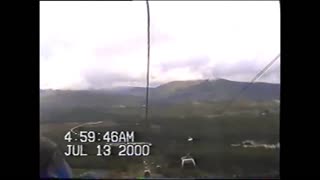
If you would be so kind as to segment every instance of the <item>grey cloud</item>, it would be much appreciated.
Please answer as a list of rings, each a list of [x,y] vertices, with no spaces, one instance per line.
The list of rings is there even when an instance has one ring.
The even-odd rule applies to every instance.
[[[122,73],[118,73],[100,72],[89,72],[91,73],[87,73],[84,75],[84,79],[87,84],[89,88],[110,88],[113,84],[118,83],[131,84],[129,83],[139,84],[143,84],[145,81],[145,76],[136,77],[132,77],[126,74]]]
[[[210,61],[209,58],[205,57],[202,57],[198,58],[191,58],[185,61],[172,62],[164,63],[160,65],[162,71],[165,72],[166,72],[172,69],[188,67],[189,68],[192,70],[199,70],[206,66]]]
[[[248,61],[244,61],[230,65],[230,64],[217,64],[213,70],[213,74],[218,77],[221,76],[227,76],[240,74],[245,73],[255,73],[259,71],[259,69],[263,69],[258,67],[250,61],[246,60]]]
[[[240,62],[235,64],[229,65],[231,64],[218,64],[213,67],[207,67],[202,73],[205,78],[225,78],[227,77],[231,79],[235,79],[238,77],[248,77],[248,79],[241,79],[244,81],[251,81],[254,76],[262,70],[265,66],[261,66],[256,64],[251,61],[242,61]],[[280,80],[280,66],[277,64],[275,64],[263,74],[260,79],[263,80],[267,81],[271,80],[274,81]]]
[[[44,42],[40,43],[40,55],[41,59],[39,60],[47,60],[51,58],[51,56],[56,55],[58,51],[63,49],[64,50],[72,48],[71,44],[70,43],[65,41],[66,40],[57,39],[53,39],[55,40],[48,40]]]
[[[142,49],[146,49],[146,38],[145,34],[140,36],[134,37],[130,39],[123,40],[112,44],[103,45],[100,47],[96,48],[96,55],[99,56],[106,56],[110,58],[110,57],[115,56],[121,54],[127,54],[135,52],[138,50]],[[164,34],[157,32],[153,32],[151,36],[151,45],[152,47],[171,40],[172,38],[167,35],[168,34]]]
[[[108,88],[114,84],[118,84],[120,83],[128,85],[133,84],[136,86],[145,86],[146,84],[146,74],[142,74],[138,77],[133,77],[127,74],[123,73],[118,73],[104,72],[92,70],[88,72],[83,75],[84,80],[89,88]],[[163,64],[160,65],[161,74],[169,71],[176,68],[181,68],[185,67],[189,68],[193,71],[197,71],[201,72],[204,67],[209,63],[209,59],[207,58],[193,58],[186,61],[176,62],[171,62]],[[159,85],[164,82],[160,82],[153,80],[152,75],[150,78],[150,87],[154,87]],[[151,69],[151,75],[152,73],[152,67]]]
[[[280,64],[275,64],[261,76],[260,80],[265,81],[269,81],[279,83],[280,81],[281,75],[280,68]]]
[[[41,60],[47,60],[52,54],[52,50],[49,48],[45,46],[41,48],[40,49],[40,54]]]
[[[226,78],[231,80],[235,80],[240,77],[242,81],[251,81],[254,76],[265,67],[259,66],[251,61],[243,61],[239,63],[229,65],[223,64],[218,64],[213,67],[207,66],[209,59],[205,58],[195,58],[187,61],[162,64],[161,67],[162,73],[165,73],[171,70],[176,68],[187,67],[202,74],[203,79],[212,78]],[[142,74],[138,77],[133,77],[129,75],[122,73],[115,73],[96,71],[92,71],[84,75],[84,79],[87,84],[89,88],[110,88],[114,84],[119,84],[139,86],[146,86],[146,75]],[[278,83],[280,82],[280,64],[274,64],[259,80]],[[155,81],[151,76],[150,79],[150,86],[153,87],[160,85],[162,82]],[[152,68],[151,71],[152,74]]]

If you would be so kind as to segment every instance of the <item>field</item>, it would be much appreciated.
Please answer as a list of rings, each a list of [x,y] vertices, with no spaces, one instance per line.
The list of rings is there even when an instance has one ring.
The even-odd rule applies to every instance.
[[[270,149],[261,147],[253,148],[245,148],[241,146],[233,147],[232,144],[240,143],[246,140],[252,140],[258,143],[265,144],[277,144],[279,141],[279,104],[272,102],[261,102],[259,103],[236,103],[228,111],[218,115],[215,111],[223,106],[218,103],[206,103],[178,104],[170,106],[152,106],[150,110],[150,119],[151,126],[146,128],[143,117],[144,109],[140,107],[130,107],[109,109],[106,113],[98,116],[94,119],[88,119],[87,122],[103,121],[103,123],[86,127],[81,127],[81,130],[93,130],[99,132],[111,131],[112,130],[123,131],[127,130],[136,132],[135,141],[152,142],[151,154],[148,158],[136,157],[119,157],[115,156],[103,157],[99,157],[95,156],[96,146],[102,142],[88,143],[84,145],[89,156],[85,157],[65,157],[74,171],[75,177],[87,171],[98,170],[106,171],[106,177],[120,178],[137,177],[142,177],[144,168],[143,161],[147,161],[151,170],[151,177],[217,177],[230,178],[234,177],[251,178],[266,178],[279,177],[279,148]],[[66,145],[69,143],[64,140],[64,135],[73,127],[86,121],[82,120],[78,122],[76,117],[71,122],[72,117],[68,116],[65,120],[61,119],[56,122],[41,122],[41,133],[55,141],[58,144],[62,151],[66,151]],[[182,169],[180,158],[188,153],[195,159],[197,165],[195,169]],[[192,143],[187,141],[188,137],[193,137]],[[160,165],[162,169],[156,169],[156,165]]]

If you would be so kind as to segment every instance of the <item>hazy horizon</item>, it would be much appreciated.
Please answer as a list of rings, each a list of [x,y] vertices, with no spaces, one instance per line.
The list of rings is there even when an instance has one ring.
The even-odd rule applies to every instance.
[[[146,86],[133,86],[127,85],[129,86],[118,86],[114,87],[96,88],[92,88],[82,89],[84,88],[78,89],[73,89],[75,88],[68,89],[62,88],[64,89],[47,88],[40,88],[40,90],[108,90],[126,88],[133,88],[137,87],[142,88],[146,88]],[[162,85],[173,82],[177,82],[194,81],[203,81],[207,80],[211,81],[218,80],[224,80],[233,81],[229,79],[219,78],[215,78],[217,79],[206,79],[188,80],[175,80],[161,84],[156,85],[152,86],[149,86],[149,88],[156,88]],[[280,85],[280,83],[268,82],[264,82],[258,81],[253,83],[260,83],[275,84]],[[234,81],[235,82],[247,82],[249,83],[251,81]]]

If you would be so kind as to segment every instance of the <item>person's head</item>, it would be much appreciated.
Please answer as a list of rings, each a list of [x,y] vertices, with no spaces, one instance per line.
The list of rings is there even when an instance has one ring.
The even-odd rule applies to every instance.
[[[71,178],[72,174],[71,169],[68,164],[65,160],[62,154],[59,150],[56,144],[47,138],[43,137],[40,137],[40,177],[43,178],[55,178],[53,177],[60,178]]]

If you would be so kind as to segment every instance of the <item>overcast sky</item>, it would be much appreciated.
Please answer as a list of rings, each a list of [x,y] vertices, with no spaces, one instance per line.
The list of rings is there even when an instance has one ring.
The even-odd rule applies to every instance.
[[[280,53],[280,7],[277,1],[181,1],[150,1],[151,29],[151,51],[150,82],[153,86],[175,80],[185,80],[223,78],[239,81],[249,81],[275,57]],[[40,88],[67,89],[108,88],[116,86],[146,86],[147,41],[147,16],[146,5],[145,1],[91,2],[80,1],[78,2],[40,1]],[[259,81],[280,83],[280,61],[279,59]]]

